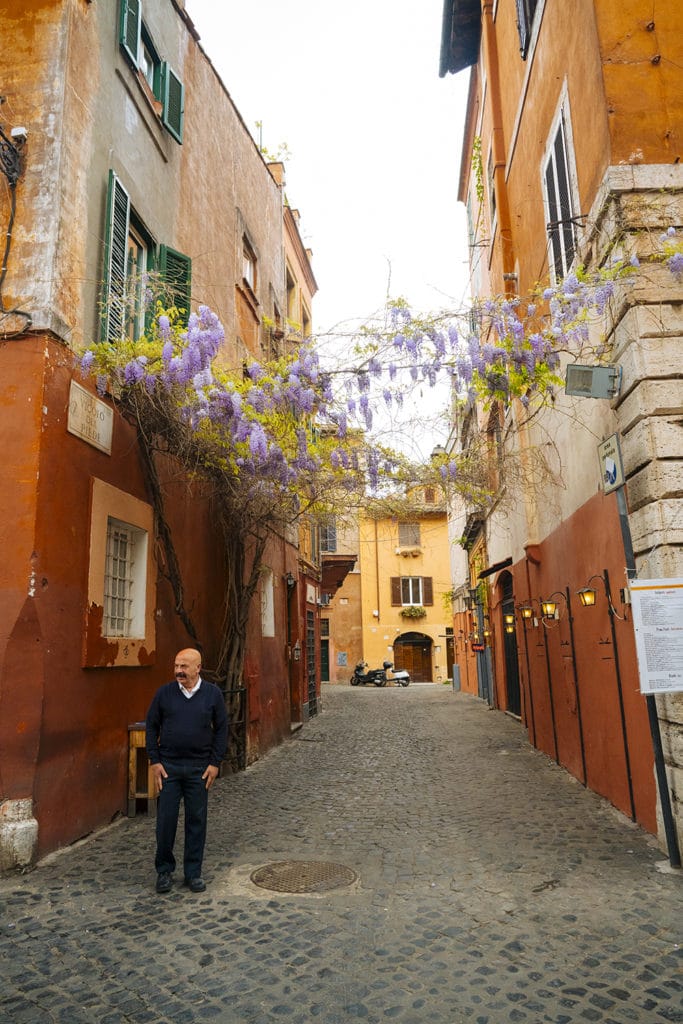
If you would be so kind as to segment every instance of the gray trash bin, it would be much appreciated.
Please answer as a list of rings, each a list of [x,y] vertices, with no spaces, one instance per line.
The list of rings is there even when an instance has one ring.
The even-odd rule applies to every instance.
[[[452,690],[456,691],[460,691],[461,689],[460,668],[459,665],[455,664],[453,666]]]

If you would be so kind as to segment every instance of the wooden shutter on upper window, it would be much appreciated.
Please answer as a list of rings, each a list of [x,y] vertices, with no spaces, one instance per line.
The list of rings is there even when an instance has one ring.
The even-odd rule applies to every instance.
[[[393,577],[390,581],[391,585],[391,602],[392,606],[398,606],[402,605],[401,588],[401,578],[397,577]]]
[[[121,339],[125,335],[126,319],[126,294],[127,257],[130,216],[130,202],[128,194],[115,174],[110,169],[109,176],[105,228],[105,246],[101,327],[101,340],[111,342]]]
[[[191,258],[165,245],[161,245],[159,252],[159,271],[161,278],[161,301],[166,307],[174,306],[181,312],[180,321],[187,325],[190,312],[191,290]]]
[[[532,29],[534,17],[537,5],[537,0],[516,0],[517,18],[517,24],[520,41],[520,52],[523,59],[526,59],[531,39]]]
[[[120,44],[126,55],[133,65],[137,69],[141,26],[141,7],[140,0],[121,0],[120,13]]]
[[[162,114],[162,122],[169,132],[178,142],[182,144],[182,138],[184,115],[184,87],[180,79],[166,62],[162,62],[161,69],[161,92],[163,109]]]
[[[423,601],[423,606],[433,606],[433,581],[431,577],[423,577],[422,581]]]

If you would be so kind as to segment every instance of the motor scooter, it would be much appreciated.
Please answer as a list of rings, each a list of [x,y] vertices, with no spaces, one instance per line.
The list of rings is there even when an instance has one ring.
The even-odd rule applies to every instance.
[[[403,687],[407,687],[410,682],[410,676],[408,671],[404,669],[398,670],[394,670],[393,662],[385,661],[383,665],[385,672],[393,671],[393,676],[386,675],[389,682],[395,682]]]
[[[367,672],[362,671],[367,668],[368,663],[361,661],[356,664],[353,674],[350,679],[350,685],[354,686],[372,684],[378,687],[382,687],[386,685],[387,679],[386,669],[384,668],[371,670]]]

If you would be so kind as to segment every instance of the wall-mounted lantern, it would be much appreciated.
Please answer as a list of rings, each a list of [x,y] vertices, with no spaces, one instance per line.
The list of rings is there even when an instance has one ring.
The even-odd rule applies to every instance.
[[[581,604],[585,607],[591,607],[595,605],[597,593],[595,589],[588,587],[584,587],[577,591]]]

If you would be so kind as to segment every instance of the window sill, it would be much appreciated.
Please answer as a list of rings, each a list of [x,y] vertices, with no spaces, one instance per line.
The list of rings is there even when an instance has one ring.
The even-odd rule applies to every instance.
[[[421,547],[414,546],[412,547],[399,547],[396,553],[405,558],[410,557],[414,558],[419,557],[422,553]]]
[[[138,68],[136,71],[136,75],[139,86],[147,102],[161,124],[161,118],[163,110],[163,104],[154,94],[141,70]]]

